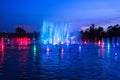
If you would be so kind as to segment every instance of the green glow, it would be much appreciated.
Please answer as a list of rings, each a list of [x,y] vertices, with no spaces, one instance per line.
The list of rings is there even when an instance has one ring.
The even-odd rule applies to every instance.
[[[36,55],[37,49],[35,44],[33,47],[33,53],[35,57]]]
[[[35,44],[33,47],[34,54],[35,52],[36,54],[37,49]]]
[[[35,44],[34,43],[33,50],[33,57],[35,63],[36,61],[36,55],[37,49]]]

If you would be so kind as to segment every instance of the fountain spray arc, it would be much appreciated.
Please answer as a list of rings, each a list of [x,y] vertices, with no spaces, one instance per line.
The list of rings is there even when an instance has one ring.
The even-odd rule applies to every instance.
[[[62,43],[60,44],[65,43],[70,43],[70,31],[71,27],[70,24],[61,23],[57,24],[59,23],[53,23],[48,21],[44,21],[42,26],[41,33],[41,43],[45,44],[49,44],[47,43],[52,44],[57,44]]]

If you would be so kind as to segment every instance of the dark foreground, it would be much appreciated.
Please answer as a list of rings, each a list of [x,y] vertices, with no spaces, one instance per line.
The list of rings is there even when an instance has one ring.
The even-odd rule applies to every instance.
[[[25,50],[19,50],[16,48],[5,48],[5,50],[4,52],[0,52],[0,80],[45,80],[43,79],[50,80],[93,80],[120,80],[120,46],[116,46],[110,45],[110,47],[106,46],[103,47],[92,44],[83,45],[79,47],[78,45],[72,45],[72,46],[69,50],[69,47],[65,47],[63,52],[60,52],[55,46],[54,49],[50,50],[50,52],[46,52],[46,51],[42,44],[41,46],[36,44],[37,45],[32,45],[28,46]]]

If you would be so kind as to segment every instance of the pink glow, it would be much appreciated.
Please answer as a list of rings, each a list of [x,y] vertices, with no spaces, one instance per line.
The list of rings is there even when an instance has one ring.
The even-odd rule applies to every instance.
[[[85,41],[82,43],[87,44],[87,42]]]
[[[103,48],[104,48],[104,45],[100,46]]]
[[[105,43],[103,41],[102,45],[104,46]]]
[[[63,54],[64,50],[63,47],[61,51]]]
[[[117,47],[119,44],[118,40],[116,43]]]
[[[100,46],[101,43],[99,39],[98,43]]]
[[[66,43],[70,43],[70,42],[67,38],[65,41]]]
[[[64,48],[62,48],[61,51],[61,56],[63,59],[64,53]]]
[[[2,36],[0,44],[1,46],[0,52],[1,50],[3,52],[5,47],[4,42],[4,36],[3,38]]]

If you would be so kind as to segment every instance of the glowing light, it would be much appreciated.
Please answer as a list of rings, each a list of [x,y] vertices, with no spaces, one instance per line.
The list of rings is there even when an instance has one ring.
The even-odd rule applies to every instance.
[[[107,56],[109,57],[110,49],[110,43],[108,43],[107,48],[108,48],[108,52]]]
[[[48,46],[47,47],[46,51],[47,50],[48,53],[50,50]]]
[[[119,54],[115,53],[115,59],[116,61],[118,57],[116,56]]]
[[[62,48],[61,51],[61,53],[64,53],[64,48]]]
[[[64,48],[62,48],[61,51],[61,56],[63,59],[64,53]]]
[[[101,47],[104,48],[104,44],[105,44],[102,39],[102,43]]]
[[[116,43],[117,47],[119,44],[118,40]]]
[[[76,41],[71,42],[74,44],[76,44]]]
[[[100,46],[103,48],[104,48],[104,45]]]
[[[47,52],[49,52],[49,48],[47,48]]]
[[[36,60],[36,55],[37,49],[35,43],[33,46],[33,55],[34,63]]]
[[[25,38],[16,38],[15,41],[17,44],[22,45],[28,45],[29,43],[29,38],[27,37],[23,37]]]
[[[2,36],[0,44],[1,46],[0,52],[1,50],[3,53],[5,45],[4,42],[4,36],[3,38]]]
[[[81,50],[81,46],[79,46],[79,53]]]
[[[37,48],[36,50],[36,45],[33,46],[33,51],[36,52]]]
[[[107,48],[108,46],[108,50],[110,48],[110,44],[108,42]]]
[[[4,46],[2,43],[2,48],[3,50]]]
[[[84,40],[84,44],[87,44],[86,40],[85,42]]]
[[[99,46],[101,43],[100,39],[98,42]]]
[[[70,42],[67,38],[65,41],[66,43],[70,43]]]
[[[29,38],[25,37],[23,39],[24,45],[28,45],[29,43]]]
[[[105,44],[103,41],[103,46]]]
[[[61,44],[64,44],[63,40],[62,42],[61,40]]]
[[[27,49],[29,44],[29,38],[28,37],[24,37],[22,38],[15,38],[15,40],[14,44],[17,44],[18,46],[19,51],[20,50],[23,49]]]
[[[115,53],[115,56],[117,56],[117,53]]]

